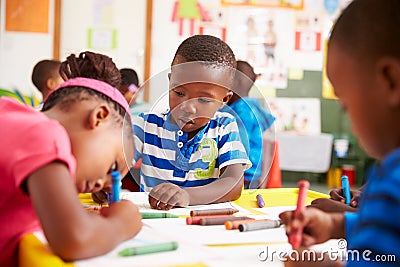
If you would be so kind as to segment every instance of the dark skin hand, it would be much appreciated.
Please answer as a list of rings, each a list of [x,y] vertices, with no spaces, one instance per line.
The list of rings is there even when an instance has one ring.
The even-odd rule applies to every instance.
[[[297,218],[294,218],[294,211],[287,211],[280,214],[279,216],[282,222],[286,227],[286,233],[288,237],[292,229],[297,229],[303,227],[302,240],[301,246],[309,246],[325,242],[330,239],[335,238],[340,238],[344,237],[344,218],[343,213],[326,213],[318,209],[314,208],[307,208],[300,212]]]
[[[342,189],[338,188],[337,188],[330,191],[330,196],[332,200],[339,201],[343,203],[345,203],[345,199],[342,194]],[[360,190],[352,190],[350,191],[351,195],[350,206],[354,208],[356,208],[358,207],[358,203],[361,192]]]
[[[235,200],[240,197],[243,184],[243,168],[242,164],[234,164],[224,168],[221,172],[220,178],[209,184],[202,186],[183,188],[180,187],[171,183],[163,183],[158,185],[151,190],[149,194],[149,200],[150,206],[154,209],[165,210],[169,210],[174,207],[186,207],[189,205],[193,205],[217,203]]]

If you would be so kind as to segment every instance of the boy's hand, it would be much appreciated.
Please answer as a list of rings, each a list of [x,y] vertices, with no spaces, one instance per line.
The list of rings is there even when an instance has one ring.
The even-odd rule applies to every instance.
[[[345,199],[342,194],[342,189],[340,188],[336,188],[330,191],[330,196],[332,200],[339,201],[343,203],[345,203]],[[352,190],[350,191],[351,195],[352,199],[351,198],[350,205],[351,207],[355,208],[358,206],[358,202],[361,191],[359,190]]]
[[[307,207],[314,207],[326,212],[343,212],[347,211],[351,212],[355,212],[358,210],[357,209],[347,205],[345,203],[331,199],[325,198],[319,198],[312,201],[310,206]]]
[[[112,204],[108,207],[104,207],[100,209],[100,215],[118,221],[118,231],[123,231],[126,233],[127,239],[131,238],[137,234],[140,230],[142,226],[141,217],[137,206],[130,201],[126,200],[122,200]]]
[[[151,208],[155,209],[164,210],[170,210],[173,206],[186,207],[190,204],[190,197],[187,191],[174,184],[170,183],[163,183],[158,185],[151,190],[149,194],[149,201]]]
[[[282,221],[282,223],[286,225],[286,233],[288,236],[293,228],[295,229],[303,227],[302,242],[302,246],[309,246],[321,243],[326,241],[332,238],[338,238],[343,237],[344,233],[344,221],[343,214],[339,213],[326,213],[320,210],[313,208],[308,208],[300,212],[297,219],[294,219],[294,211],[289,211],[281,213],[279,216]]]

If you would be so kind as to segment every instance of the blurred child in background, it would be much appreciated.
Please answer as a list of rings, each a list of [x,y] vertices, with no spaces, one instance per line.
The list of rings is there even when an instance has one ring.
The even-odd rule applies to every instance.
[[[273,131],[271,127],[276,118],[266,111],[264,107],[262,107],[258,99],[249,97],[249,92],[253,86],[257,78],[257,74],[255,74],[252,66],[247,62],[238,60],[237,63],[237,69],[238,71],[235,76],[234,84],[232,89],[234,93],[228,103],[229,106],[225,106],[222,110],[232,113],[236,118],[239,128],[239,132],[247,153],[252,164],[250,168],[245,171],[244,176],[244,188],[265,188],[267,181],[266,177],[262,177],[262,164],[268,164],[267,166],[271,166],[267,162],[271,163],[274,154],[272,149],[271,151],[271,155],[263,155],[263,133],[269,129]]]
[[[121,84],[119,88],[120,92],[125,96],[125,98],[129,104],[132,117],[137,116],[141,113],[149,111],[151,107],[148,103],[138,100],[141,90],[139,82],[138,76],[135,70],[128,68],[120,69],[121,79]]]
[[[42,101],[58,86],[64,81],[60,75],[59,70],[61,62],[56,60],[41,60],[35,65],[33,69],[31,78],[34,85],[39,91],[42,95]],[[42,108],[43,102],[37,107],[39,110]]]

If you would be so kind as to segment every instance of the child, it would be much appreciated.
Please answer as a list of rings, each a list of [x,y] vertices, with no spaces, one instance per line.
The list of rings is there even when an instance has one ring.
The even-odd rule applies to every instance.
[[[60,61],[52,60],[41,60],[34,66],[31,79],[36,88],[40,91],[43,100],[58,86],[64,81],[60,75],[59,70],[61,63]],[[42,104],[40,104],[41,109]]]
[[[261,177],[262,169],[262,160],[264,161],[268,159],[272,160],[273,155],[263,155],[263,133],[271,127],[275,119],[270,113],[266,112],[264,108],[260,105],[259,100],[255,98],[250,98],[248,95],[257,77],[257,74],[255,74],[253,68],[248,62],[238,60],[237,63],[237,68],[238,72],[236,73],[233,88],[234,94],[228,103],[230,107],[226,106],[222,109],[233,114],[238,122],[241,139],[246,149],[246,151],[252,164],[251,168],[247,169],[244,174],[244,182],[245,188],[256,188],[261,187],[265,188],[267,181],[264,177]]]
[[[129,104],[132,117],[137,116],[141,113],[149,111],[151,107],[147,102],[137,101],[140,92],[140,88],[138,76],[135,70],[128,68],[124,68],[120,69],[121,79],[121,84],[119,88],[120,92],[122,93]]]
[[[110,171],[117,170],[126,175],[128,170],[127,163],[133,158],[132,131],[130,120],[125,114],[129,112],[127,102],[115,87],[120,79],[119,73],[111,59],[103,55],[88,52],[80,54],[79,59],[72,55],[61,65],[61,71],[64,77],[73,79],[68,80],[50,94],[45,101],[42,114],[9,98],[0,98],[1,147],[5,152],[0,154],[0,174],[2,181],[0,200],[1,219],[0,248],[0,266],[17,266],[18,243],[23,235],[42,228],[52,251],[66,261],[76,260],[96,256],[108,252],[121,242],[133,237],[141,229],[141,219],[137,207],[128,201],[121,201],[101,210],[100,216],[90,214],[85,210],[77,197],[77,193],[96,192],[104,188],[110,188],[111,182]],[[80,76],[91,78],[74,78]]]
[[[347,266],[398,266],[400,257],[400,226],[398,222],[400,214],[400,200],[398,192],[400,187],[400,129],[399,125],[400,107],[400,0],[354,0],[343,12],[335,24],[331,34],[328,46],[327,73],[341,104],[347,111],[352,123],[353,131],[368,154],[380,161],[368,174],[366,186],[361,195],[359,211],[355,213],[326,213],[310,207],[300,214],[299,219],[292,219],[292,212],[287,212],[280,215],[288,230],[304,226],[303,240],[302,244],[306,246],[323,242],[331,238],[339,238],[345,236],[347,240],[347,249],[351,251]],[[356,249],[360,255],[358,262],[356,257],[352,260],[351,254],[355,254]],[[312,263],[308,262],[304,265],[309,267]]]
[[[141,190],[149,191],[149,201],[152,208],[163,209],[169,209],[175,206],[184,207],[190,205],[214,203],[235,200],[240,196],[243,183],[243,172],[249,162],[239,136],[236,122],[233,116],[227,113],[216,112],[232,97],[231,87],[236,67],[236,61],[233,53],[229,46],[218,38],[206,35],[197,35],[186,39],[177,49],[169,76],[169,100],[170,110],[165,112],[151,112],[147,114],[142,114],[134,120],[135,144],[135,161],[142,157],[141,174]]]

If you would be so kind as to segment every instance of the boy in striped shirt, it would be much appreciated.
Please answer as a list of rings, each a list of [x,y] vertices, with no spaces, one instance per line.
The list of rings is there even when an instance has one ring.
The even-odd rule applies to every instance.
[[[149,191],[149,201],[152,208],[167,210],[175,206],[184,207],[190,205],[214,203],[235,200],[240,196],[243,184],[243,174],[245,169],[249,167],[250,163],[239,136],[238,129],[235,119],[230,114],[217,111],[228,102],[232,95],[230,88],[232,84],[236,69],[236,62],[234,54],[227,44],[215,37],[204,35],[197,35],[186,39],[178,48],[172,63],[169,79],[169,110],[164,112],[152,111],[146,114],[142,114],[134,120],[135,144],[135,161],[142,157],[141,174],[141,191]]]

